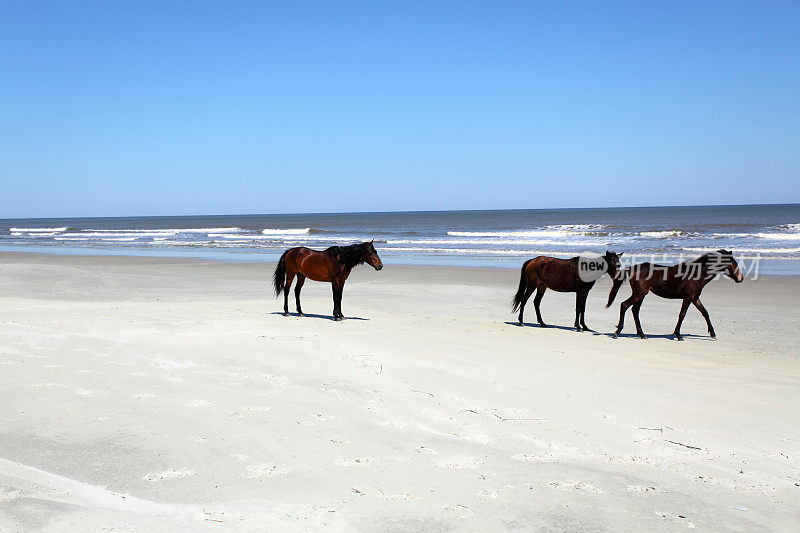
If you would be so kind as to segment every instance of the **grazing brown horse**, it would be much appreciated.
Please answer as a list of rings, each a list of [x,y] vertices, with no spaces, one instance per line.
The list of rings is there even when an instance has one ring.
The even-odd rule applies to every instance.
[[[373,241],[347,246],[332,246],[323,251],[317,251],[304,247],[297,247],[287,250],[281,257],[274,273],[273,280],[276,297],[284,292],[284,316],[289,316],[288,296],[294,277],[298,277],[295,292],[298,316],[303,316],[300,301],[300,293],[306,278],[322,282],[332,282],[334,304],[333,317],[337,322],[345,318],[341,310],[343,286],[354,266],[366,263],[378,270],[382,269],[383,265],[373,245]]]
[[[541,327],[547,327],[541,316],[540,309],[540,303],[546,290],[551,289],[558,292],[576,292],[576,310],[574,327],[579,331],[590,331],[585,322],[585,305],[588,294],[595,282],[604,272],[608,272],[612,279],[616,279],[620,265],[619,258],[623,255],[608,251],[604,255],[597,258],[603,268],[593,279],[581,274],[581,257],[566,259],[542,256],[527,261],[522,265],[519,287],[512,301],[512,313],[519,309],[519,326],[524,325],[523,320],[524,306],[535,289],[537,291],[534,301],[537,319]]]
[[[623,328],[625,312],[632,306],[637,333],[642,339],[646,338],[642,330],[639,318],[639,310],[647,293],[651,292],[663,298],[683,300],[677,323],[673,334],[677,340],[682,341],[680,329],[690,302],[694,305],[705,319],[711,337],[716,338],[708,313],[699,298],[702,291],[706,284],[720,274],[725,274],[737,283],[743,282],[743,277],[731,252],[724,250],[708,253],[694,260],[671,266],[665,266],[648,263],[643,263],[626,268],[613,284],[606,307],[610,307],[625,279],[629,278],[632,291],[631,297],[621,303],[619,322],[614,337],[618,337]]]

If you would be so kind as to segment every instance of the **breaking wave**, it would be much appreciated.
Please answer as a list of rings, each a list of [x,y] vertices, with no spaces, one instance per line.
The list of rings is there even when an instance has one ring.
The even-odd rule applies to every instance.
[[[291,235],[308,234],[312,232],[312,228],[302,228],[280,229],[271,229],[267,228],[269,229],[264,229],[260,232],[265,235]]]
[[[800,253],[800,247],[792,248],[740,248],[738,247],[733,250],[734,253],[763,253],[767,254],[784,253]],[[702,247],[684,247],[682,250],[700,252],[709,252],[716,251],[716,248]]]
[[[662,231],[647,231],[639,232],[638,235],[640,236],[652,238],[668,238],[685,236],[694,235],[698,235],[695,233],[691,233],[681,230],[664,230]]]
[[[40,233],[38,232],[63,232],[68,230],[68,227],[46,228],[15,228],[13,227],[8,230],[11,232]]]
[[[203,234],[212,233],[232,233],[244,231],[240,227],[220,227],[218,228],[161,228],[139,229],[85,229],[81,233],[85,232],[108,233],[137,233],[146,234],[153,233],[168,234],[172,235],[182,233],[199,233]]]
[[[579,241],[575,240],[567,241],[545,240],[512,240],[494,239],[490,240],[464,239],[387,239],[386,243],[391,245],[400,244],[423,244],[446,245],[540,245],[563,246],[604,246],[608,243],[604,241]]]
[[[512,231],[476,232],[454,231],[448,231],[447,235],[459,237],[564,237],[574,233],[572,232],[564,230],[531,230],[529,231]]]

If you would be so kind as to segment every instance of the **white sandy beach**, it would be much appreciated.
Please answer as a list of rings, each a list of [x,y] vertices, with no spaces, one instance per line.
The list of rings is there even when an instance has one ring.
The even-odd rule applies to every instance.
[[[636,339],[630,314],[623,339],[610,339],[619,309],[604,309],[609,283],[602,279],[590,295],[585,318],[597,334],[572,332],[574,296],[547,292],[542,305],[544,319],[558,328],[516,327],[508,303],[518,284],[518,270],[387,266],[382,272],[357,267],[344,290],[344,323],[331,321],[331,286],[308,282],[303,289],[305,318],[284,317],[269,284],[274,264],[1,253],[0,272],[0,531],[320,530],[405,531],[493,530],[582,531],[796,531],[800,524],[800,277],[766,277],[736,285],[726,279],[712,283],[702,295],[719,337],[712,342],[697,311],[690,309],[683,327],[686,342],[670,340],[680,303],[647,296],[641,313],[648,340]],[[527,323],[536,317],[530,304]],[[624,287],[616,304],[630,292]]]

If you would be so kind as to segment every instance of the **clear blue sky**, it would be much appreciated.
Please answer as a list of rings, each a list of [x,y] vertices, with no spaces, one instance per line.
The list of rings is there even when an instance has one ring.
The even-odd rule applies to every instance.
[[[5,1],[0,8],[0,217],[86,216],[506,208],[800,202],[800,3],[796,1],[571,2],[65,2]]]

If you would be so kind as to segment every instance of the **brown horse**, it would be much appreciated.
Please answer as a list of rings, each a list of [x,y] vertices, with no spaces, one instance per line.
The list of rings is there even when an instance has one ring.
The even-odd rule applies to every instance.
[[[646,338],[642,330],[639,318],[639,310],[646,295],[650,291],[663,298],[683,300],[677,323],[673,334],[678,341],[683,340],[680,329],[690,302],[697,308],[706,321],[710,337],[716,338],[708,313],[699,298],[702,291],[706,284],[720,274],[725,274],[737,283],[743,282],[743,277],[731,252],[723,249],[716,252],[708,253],[694,260],[671,266],[665,266],[648,263],[643,263],[624,269],[618,279],[614,281],[606,307],[610,307],[626,277],[629,278],[632,291],[631,297],[621,303],[619,322],[614,337],[618,337],[623,328],[625,312],[632,306],[637,333],[642,339]]]
[[[341,310],[343,286],[354,266],[366,263],[378,270],[382,269],[383,265],[373,245],[373,241],[347,246],[332,246],[323,251],[317,251],[304,247],[291,248],[282,254],[274,273],[273,280],[276,297],[284,292],[284,316],[289,316],[288,296],[294,277],[298,278],[295,290],[295,294],[298,316],[303,316],[300,301],[300,293],[306,278],[322,282],[332,282],[334,304],[333,317],[337,322],[345,318]]]
[[[519,309],[519,326],[524,325],[523,320],[524,306],[535,289],[537,292],[534,301],[537,319],[541,327],[547,327],[541,316],[540,309],[540,303],[546,290],[551,289],[558,292],[576,292],[576,310],[574,327],[579,331],[590,331],[585,322],[585,306],[588,295],[596,280],[606,271],[614,280],[618,275],[620,265],[619,258],[624,254],[607,251],[604,255],[592,260],[594,264],[599,263],[601,270],[595,270],[595,275],[587,275],[581,271],[582,267],[586,263],[585,258],[579,257],[568,259],[540,256],[525,262],[522,266],[518,290],[512,301],[512,313]]]

